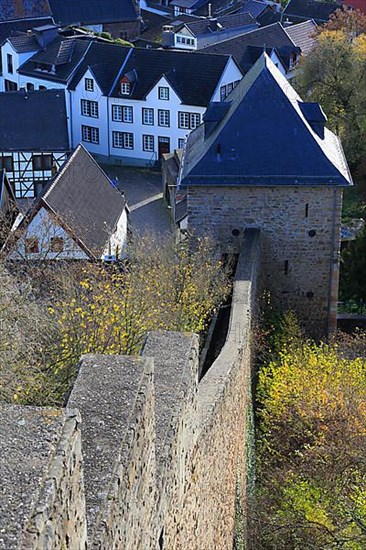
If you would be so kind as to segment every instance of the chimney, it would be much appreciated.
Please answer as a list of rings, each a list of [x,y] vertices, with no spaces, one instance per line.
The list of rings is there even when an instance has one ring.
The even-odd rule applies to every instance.
[[[212,16],[212,4],[210,3],[208,3],[208,18],[211,18]]]
[[[292,25],[293,24],[288,18],[288,16],[285,21],[283,23],[283,27],[288,27]]]
[[[174,36],[175,38],[174,27],[171,25],[163,25],[162,30],[162,47],[165,48],[170,48],[174,47]]]
[[[32,29],[34,33],[37,41],[41,48],[44,48],[58,36],[58,27],[55,25],[45,25],[38,27]]]

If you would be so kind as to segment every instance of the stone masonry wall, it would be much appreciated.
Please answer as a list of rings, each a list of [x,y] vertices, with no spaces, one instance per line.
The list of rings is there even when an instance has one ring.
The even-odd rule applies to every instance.
[[[195,334],[166,332],[152,333],[148,337],[141,357],[89,355],[82,358],[78,376],[68,403],[68,416],[61,410],[52,412],[57,421],[54,427],[50,416],[54,443],[50,446],[42,424],[36,423],[31,438],[35,458],[44,443],[49,455],[43,451],[43,458],[22,523],[17,523],[18,505],[12,506],[5,524],[15,542],[22,536],[23,548],[84,550],[87,537],[88,548],[114,550],[180,550],[232,550],[237,479],[241,479],[240,492],[245,509],[246,491],[246,468],[247,410],[251,376],[250,334],[259,272],[260,242],[258,230],[246,230],[235,278],[229,329],[225,344],[218,357],[202,379],[198,383],[199,341]],[[79,420],[75,408],[80,410],[85,493],[82,477]],[[5,461],[4,476],[9,477],[12,470],[7,467],[12,455],[10,443]],[[19,407],[21,415],[28,415],[31,408]],[[9,425],[16,414],[11,410],[7,415]],[[23,456],[20,461],[27,472],[28,460]],[[19,545],[6,544],[4,548],[11,550]]]
[[[251,366],[250,335],[251,323],[255,309],[256,284],[259,274],[259,232],[247,232],[236,274],[229,331],[226,342],[219,356],[199,384],[197,398],[197,436],[192,441],[189,464],[187,466],[183,483],[183,497],[179,509],[170,508],[167,513],[165,524],[165,532],[166,548],[178,549],[189,548],[193,550],[232,549],[234,531],[236,487],[239,472],[242,483],[240,490],[245,502],[246,492],[245,477],[247,428],[246,423],[246,410],[251,381]]]
[[[0,506],[0,548],[5,550],[20,549],[26,550],[53,549],[84,549],[86,542],[85,500],[82,466],[80,426],[80,417],[76,411],[70,411],[67,415],[60,409],[12,406],[1,406],[0,411],[2,449],[0,467],[2,491]]]
[[[101,549],[118,548],[131,549],[142,548],[142,542],[149,539],[154,508],[155,490],[155,466],[154,445],[155,433],[153,367],[152,361],[146,359],[115,356],[89,355],[82,358],[78,377],[69,399],[68,406],[79,408],[83,419],[82,430],[82,438],[85,468],[85,483],[88,532],[88,547]]]
[[[248,227],[258,227],[261,231],[262,261],[262,287],[271,291],[275,300],[295,311],[312,336],[323,335],[335,328],[339,271],[340,226],[342,199],[342,190],[331,186],[313,187],[300,186],[296,187],[204,187],[189,187],[188,200],[188,223],[190,230],[214,234],[224,246],[238,248],[244,229]]]

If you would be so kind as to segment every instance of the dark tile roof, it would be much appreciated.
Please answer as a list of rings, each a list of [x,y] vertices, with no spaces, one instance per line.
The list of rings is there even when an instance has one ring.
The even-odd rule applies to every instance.
[[[52,18],[48,17],[44,18],[23,19],[16,21],[0,21],[0,45],[8,38],[12,36],[16,36],[17,34],[26,32],[31,29],[40,25],[49,24],[53,24]]]
[[[124,197],[112,184],[108,177],[93,158],[80,144],[58,173],[47,185],[38,200],[38,206],[45,205],[51,209],[61,221],[70,231],[92,258],[98,259],[102,256],[107,242],[116,228],[117,223],[126,205]]]
[[[308,20],[298,24],[292,25],[285,27],[287,33],[296,45],[300,48],[303,55],[307,55],[315,46],[316,42],[314,35],[315,31],[317,27],[316,23],[312,20]]]
[[[258,0],[248,0],[244,2],[244,3],[240,8],[237,13],[249,13],[255,18],[256,18],[261,15],[264,11],[268,10],[269,5],[265,2],[262,2]]]
[[[0,93],[0,151],[23,151],[58,152],[70,150],[68,133],[65,94],[64,90],[52,89],[39,91],[24,91]]]
[[[336,185],[345,186],[350,185],[352,181],[339,139],[325,127],[323,140],[312,127],[300,107],[302,101],[290,84],[264,53],[254,66],[241,81],[226,101],[230,105],[228,111],[221,118],[217,116],[217,124],[205,130],[205,123],[201,125],[189,135],[182,165],[181,183],[183,187],[188,185]],[[319,118],[320,108],[309,107],[310,118]]]
[[[170,5],[174,6],[178,6],[184,8],[190,9],[194,9],[195,10],[204,5],[209,1],[207,0],[171,0]]]
[[[343,4],[334,2],[315,0],[290,0],[283,12],[282,21],[286,21],[286,18],[295,23],[310,19],[314,19],[315,22],[320,23],[328,22],[330,15],[337,9],[341,9]]]
[[[269,9],[261,14],[261,15],[256,18],[258,22],[261,27],[265,27],[281,21],[281,16],[282,16],[281,12],[276,11],[272,9]]]
[[[142,21],[142,25],[140,38],[141,38],[145,41],[157,42],[161,42],[162,32],[162,26],[165,24],[170,23],[171,19],[168,15],[162,15],[151,12],[145,10],[141,10]]]
[[[41,79],[43,74],[47,80],[55,81],[66,84],[83,58],[88,49],[93,41],[92,39],[71,37],[72,38],[65,38],[60,36],[54,40],[43,50],[33,56],[20,67],[18,73],[28,75]],[[55,65],[55,72],[46,72],[40,71],[37,67],[38,63],[50,66]]]
[[[93,42],[87,52],[82,62],[77,69],[69,85],[69,89],[74,89],[89,67],[104,95],[108,95],[115,80],[130,50],[130,49],[123,46],[109,43]]]
[[[133,73],[137,76],[130,95],[130,99],[144,99],[151,89],[164,74],[184,104],[189,105],[207,106],[217,86],[224,69],[229,60],[229,56],[225,55],[220,56],[206,54],[199,52],[186,52],[167,50],[147,50],[134,48],[120,76],[129,73]],[[112,91],[112,95],[119,96],[119,79]]]
[[[206,18],[183,24],[191,31],[194,36],[198,36],[207,34],[211,34],[214,32],[219,32],[218,24],[224,29],[240,28],[255,24],[254,18],[249,13],[242,13],[240,14],[233,14],[215,18],[213,19]]]
[[[48,0],[51,8],[54,19],[56,23],[64,26],[74,24],[88,25],[91,24],[98,24],[137,20],[139,16],[135,7],[133,0]]]
[[[33,34],[22,33],[17,35],[12,36],[8,39],[14,49],[17,53],[21,53],[35,51],[39,50],[40,46],[36,38]]]
[[[248,53],[247,47],[252,46],[264,48],[275,48],[279,53],[286,68],[289,68],[291,55],[300,53],[299,47],[297,48],[280,23],[276,23],[266,27],[262,27],[234,38],[223,41],[214,45],[209,46],[200,51],[212,53],[226,53],[232,55],[243,70],[247,71]]]
[[[48,0],[0,0],[0,21],[32,19],[47,16],[51,16],[51,12]]]

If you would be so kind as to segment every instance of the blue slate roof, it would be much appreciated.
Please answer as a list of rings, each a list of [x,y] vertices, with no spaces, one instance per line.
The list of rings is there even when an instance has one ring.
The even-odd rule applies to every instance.
[[[352,181],[340,141],[337,137],[325,127],[323,139],[318,126],[325,118],[321,109],[313,104],[303,104],[302,100],[266,54],[265,52],[225,101],[231,105],[227,112],[216,113],[216,118],[210,110],[209,128],[203,123],[189,135],[183,160],[180,181],[181,186],[198,185],[220,186],[255,185],[269,186],[280,185],[329,185],[346,186],[351,185]]]
[[[41,90],[24,92],[26,91],[0,93],[0,152],[14,151],[61,152],[70,150],[67,123],[65,93],[63,89]]]

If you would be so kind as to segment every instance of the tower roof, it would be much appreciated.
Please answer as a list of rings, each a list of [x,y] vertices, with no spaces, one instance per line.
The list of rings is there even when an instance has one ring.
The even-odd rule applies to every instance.
[[[262,185],[266,186],[281,185],[328,185],[347,186],[352,184],[352,180],[339,138],[325,127],[326,117],[318,104],[303,102],[295,90],[273,63],[265,52],[244,78],[227,98],[224,103],[212,103],[207,111],[203,123],[189,135],[181,169],[180,182],[182,186],[193,185]]]

